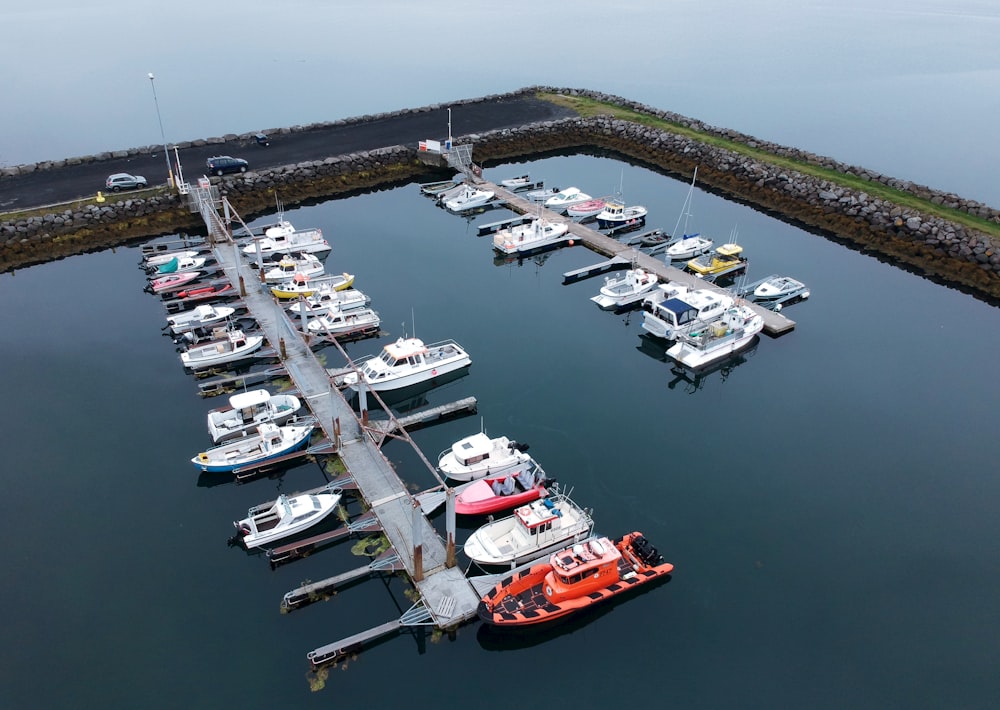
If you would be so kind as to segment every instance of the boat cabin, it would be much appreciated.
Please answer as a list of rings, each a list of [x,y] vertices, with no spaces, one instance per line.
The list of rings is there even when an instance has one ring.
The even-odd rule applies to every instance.
[[[239,417],[242,423],[249,423],[254,421],[259,416],[269,411],[270,407],[270,394],[267,390],[261,389],[251,391],[234,395],[230,397],[229,401],[232,408],[239,413]]]
[[[561,525],[562,511],[555,505],[551,499],[546,498],[515,509],[515,517],[530,541],[535,542],[541,537],[545,537],[547,533],[553,529],[559,529]]]
[[[742,246],[732,243],[720,245],[712,254],[699,257],[688,262],[688,267],[692,272],[702,275],[716,274],[728,270],[744,261],[741,255],[743,250]]]
[[[468,437],[456,443],[452,448],[452,452],[457,462],[463,466],[470,466],[489,459],[493,448],[493,443],[485,433],[479,433]]]
[[[550,559],[552,570],[546,574],[544,592],[547,599],[555,604],[567,598],[576,598],[589,589],[603,589],[619,579],[618,565],[622,555],[617,548],[607,537],[589,539],[552,555]]]

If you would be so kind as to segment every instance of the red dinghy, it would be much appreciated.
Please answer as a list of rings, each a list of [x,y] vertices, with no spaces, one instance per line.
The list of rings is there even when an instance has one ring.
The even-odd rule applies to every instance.
[[[182,291],[177,294],[177,298],[191,301],[196,300],[203,300],[220,297],[226,295],[232,295],[235,291],[231,283],[226,283],[218,286],[207,286],[195,289],[191,289]]]
[[[480,600],[477,613],[484,622],[497,626],[527,626],[560,618],[672,573],[674,566],[666,562],[640,532],[631,532],[612,543],[607,537],[594,537],[553,554],[547,562],[534,565],[503,579]]]
[[[541,468],[536,464],[531,468],[505,475],[489,476],[462,486],[455,500],[455,513],[462,515],[484,515],[517,507],[548,495],[547,485],[554,484],[555,480],[547,480]]]
[[[170,274],[153,279],[146,288],[155,294],[159,294],[179,290],[186,284],[198,278],[202,275],[202,271],[189,271],[178,273]]]

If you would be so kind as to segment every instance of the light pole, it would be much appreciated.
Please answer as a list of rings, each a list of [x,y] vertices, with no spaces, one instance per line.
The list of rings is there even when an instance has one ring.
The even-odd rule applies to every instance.
[[[155,89],[154,74],[150,72],[148,75],[151,85],[161,136],[166,164],[168,171],[168,187],[173,187],[173,174],[166,142]]]

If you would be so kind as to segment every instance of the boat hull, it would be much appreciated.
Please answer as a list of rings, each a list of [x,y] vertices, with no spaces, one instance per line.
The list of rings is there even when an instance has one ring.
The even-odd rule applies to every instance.
[[[451,373],[471,364],[471,359],[466,356],[442,362],[434,367],[400,377],[389,381],[367,382],[363,387],[370,391],[392,391],[423,383],[436,377]],[[353,391],[358,392],[362,387],[361,383],[349,380],[345,381]]]
[[[191,459],[192,463],[198,470],[208,473],[231,473],[237,469],[252,466],[256,466],[281,457],[305,447],[313,431],[313,426],[300,427],[297,435],[284,440],[281,445],[269,450],[265,455],[251,455],[226,457],[225,452],[231,447],[232,443],[223,445],[199,454]]]
[[[263,336],[248,336],[244,347],[234,349],[223,352],[213,351],[211,343],[205,346],[198,346],[188,351],[181,353],[181,361],[186,368],[199,369],[238,361],[249,357],[262,347],[264,340]]]

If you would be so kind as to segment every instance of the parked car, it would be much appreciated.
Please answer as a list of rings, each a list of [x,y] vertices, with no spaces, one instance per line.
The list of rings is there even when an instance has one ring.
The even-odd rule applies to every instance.
[[[228,173],[246,172],[249,163],[246,160],[229,156],[218,156],[209,158],[206,163],[209,174],[222,175]]]
[[[125,173],[117,173],[109,176],[106,180],[106,189],[116,192],[123,190],[143,188],[147,187],[147,180],[142,176]]]

